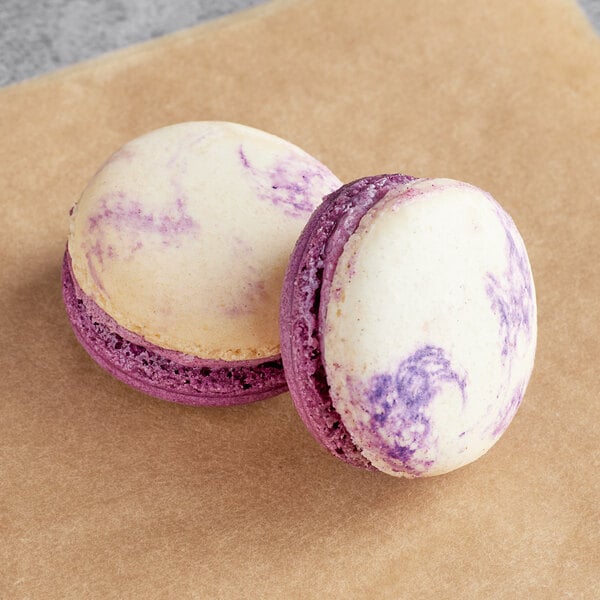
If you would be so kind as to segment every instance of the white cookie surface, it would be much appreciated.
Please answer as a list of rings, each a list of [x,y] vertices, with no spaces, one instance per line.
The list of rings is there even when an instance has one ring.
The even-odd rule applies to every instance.
[[[107,160],[85,189],[73,210],[68,247],[75,276],[83,291],[122,326],[163,347],[208,359],[249,360],[275,356],[279,351],[278,316],[279,297],[286,265],[294,244],[307,219],[324,196],[342,184],[323,164],[296,146],[270,134],[238,124],[219,122],[190,122],[162,128],[129,142]]]
[[[532,370],[536,343],[536,304],[533,280],[524,244],[512,220],[488,194],[470,185],[451,180],[421,178],[390,192],[365,215],[345,246],[334,274],[322,337],[324,360],[332,401],[356,445],[373,465],[387,473],[409,477],[441,474],[467,464],[485,453],[505,430],[517,410]]]

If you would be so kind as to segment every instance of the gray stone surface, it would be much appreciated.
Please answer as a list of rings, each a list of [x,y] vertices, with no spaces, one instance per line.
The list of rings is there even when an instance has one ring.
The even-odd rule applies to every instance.
[[[119,48],[156,37],[261,3],[266,0],[0,0],[0,87]],[[600,0],[578,0],[596,28],[600,32]]]
[[[201,22],[259,4],[266,0],[0,0],[0,85],[5,85],[142,41],[157,37],[180,29],[193,26]]]
[[[598,33],[600,33],[600,0],[578,0],[581,6],[595,28]]]

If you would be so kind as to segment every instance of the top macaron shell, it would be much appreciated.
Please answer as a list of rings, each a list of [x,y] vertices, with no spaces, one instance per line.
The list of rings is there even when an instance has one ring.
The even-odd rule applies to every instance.
[[[279,354],[278,299],[290,250],[302,227],[323,196],[339,186],[340,182],[326,167],[298,147],[262,131],[232,123],[200,122],[169,126],[133,140],[111,156],[89,183],[73,210],[68,248],[75,277],[81,289],[121,326],[157,346],[208,359],[232,361],[265,358]]]
[[[363,218],[347,242],[337,264],[331,284],[321,305],[321,344],[331,399],[357,447],[373,466],[389,474],[412,476],[441,474],[471,462],[488,450],[505,430],[518,407],[533,368],[536,340],[536,307],[534,286],[525,246],[512,220],[488,194],[468,184],[445,179],[418,179],[388,192]]]

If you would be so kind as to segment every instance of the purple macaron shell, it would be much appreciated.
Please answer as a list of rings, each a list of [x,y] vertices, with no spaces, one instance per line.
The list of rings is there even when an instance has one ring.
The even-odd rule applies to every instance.
[[[387,194],[390,188],[412,181],[413,177],[402,175],[382,175],[361,179],[348,184],[327,196],[310,218],[293,251],[283,286],[280,313],[281,351],[290,393],[301,418],[315,439],[333,455],[352,465],[368,469],[375,469],[354,443],[339,414],[333,406],[322,356],[322,326],[325,318],[331,284],[337,264],[346,243],[367,211]]]
[[[204,359],[154,345],[138,335],[122,327],[96,304],[79,286],[73,274],[70,256],[67,249],[64,256],[62,274],[63,297],[67,313],[76,336],[84,348],[99,365],[118,379],[142,392],[161,399],[190,405],[221,406],[248,403],[276,395],[285,391],[287,387],[280,356],[251,360],[227,361]]]

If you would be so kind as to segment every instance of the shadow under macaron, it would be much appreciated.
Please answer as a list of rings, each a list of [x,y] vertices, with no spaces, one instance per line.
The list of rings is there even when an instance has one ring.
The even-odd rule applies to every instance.
[[[20,333],[20,364],[29,356],[26,384],[29,390],[27,402],[11,407],[15,428],[9,436],[17,444],[16,430],[27,448],[17,466],[25,476],[15,492],[25,497],[32,512],[51,532],[57,523],[85,522],[83,529],[75,532],[77,552],[100,552],[104,547],[97,537],[110,538],[121,556],[125,552],[147,553],[148,538],[169,546],[173,560],[184,560],[201,551],[204,566],[215,576],[243,578],[243,573],[227,573],[227,560],[237,556],[246,569],[289,577],[293,562],[307,560],[319,548],[329,549],[322,563],[336,565],[340,547],[350,547],[358,540],[368,552],[378,553],[385,536],[406,536],[417,527],[426,527],[429,516],[443,507],[447,490],[469,480],[471,469],[433,480],[403,480],[353,467],[334,459],[315,442],[302,423],[287,393],[272,399],[246,405],[223,408],[185,406],[147,397],[113,378],[93,362],[76,340],[61,302],[60,255],[46,261],[20,284],[8,301],[9,320]],[[359,556],[343,559],[360,568]]]

